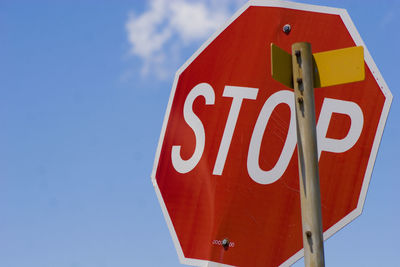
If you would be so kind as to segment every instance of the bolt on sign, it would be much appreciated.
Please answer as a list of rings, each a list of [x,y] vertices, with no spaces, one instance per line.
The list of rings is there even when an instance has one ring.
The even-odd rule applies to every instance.
[[[198,266],[277,266],[288,266],[303,256],[302,229],[301,223],[294,97],[291,83],[284,79],[293,74],[285,72],[285,62],[294,42],[310,42],[317,69],[315,96],[316,128],[317,132],[323,232],[325,240],[361,214],[376,155],[392,99],[390,92],[346,10],[281,1],[254,0],[247,3],[177,71],[168,105],[152,172],[152,180],[181,263]]]

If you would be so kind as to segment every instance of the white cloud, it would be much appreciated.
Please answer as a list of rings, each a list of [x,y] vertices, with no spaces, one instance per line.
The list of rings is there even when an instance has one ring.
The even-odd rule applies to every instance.
[[[220,27],[223,23],[244,0],[228,1],[230,0],[204,0],[200,1],[188,0],[150,0],[149,8],[144,13],[137,15],[131,14],[126,24],[126,28],[130,45],[130,54],[140,58],[142,62],[141,74],[146,76],[150,74],[155,76],[160,79],[168,78],[175,70],[180,60],[180,55],[179,51],[185,46],[207,39],[214,31]]]
[[[204,2],[192,3],[181,1],[173,1],[170,6],[171,10],[171,15],[170,24],[172,29],[174,29],[181,39],[186,42],[190,42],[194,40],[201,39],[207,36],[214,31],[226,20],[227,14],[222,11],[212,11],[208,9]]]

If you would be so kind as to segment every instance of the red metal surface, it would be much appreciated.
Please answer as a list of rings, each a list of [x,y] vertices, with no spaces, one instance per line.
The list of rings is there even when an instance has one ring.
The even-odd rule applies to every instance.
[[[354,42],[338,14],[334,15],[272,7],[250,7],[214,40],[181,74],[178,81],[156,171],[156,180],[176,232],[185,257],[212,261],[239,266],[278,266],[302,248],[301,225],[297,154],[296,149],[283,176],[273,184],[261,185],[252,180],[247,171],[247,158],[251,135],[261,108],[270,95],[278,91],[290,89],[272,79],[270,67],[270,42],[290,52],[292,43],[304,41],[312,43],[312,53],[354,46]],[[320,176],[323,226],[325,231],[356,208],[373,142],[385,99],[369,68],[366,66],[366,81],[317,89],[315,93],[316,113],[318,119],[324,97],[356,102],[361,108],[364,116],[363,130],[357,143],[349,150],[343,153],[322,152],[320,160]],[[171,163],[171,148],[175,145],[182,145],[181,158],[189,158],[193,153],[195,146],[195,136],[183,117],[183,106],[187,95],[194,86],[204,82],[210,84],[215,92],[215,105],[206,105],[202,96],[195,100],[193,110],[203,123],[206,135],[204,152],[200,161],[193,170],[185,174],[178,173]],[[226,85],[260,88],[256,100],[243,100],[222,176],[212,174],[220,143],[232,101],[231,97],[221,97]],[[269,170],[275,165],[284,144],[289,126],[290,114],[289,106],[283,104],[278,106],[272,114],[263,137],[259,164],[262,169]],[[347,134],[351,121],[346,115],[334,114],[327,135],[332,138],[343,138]],[[214,240],[221,240],[228,237],[232,246],[226,250]],[[282,32],[282,26],[288,23],[292,25],[292,31],[288,35]]]

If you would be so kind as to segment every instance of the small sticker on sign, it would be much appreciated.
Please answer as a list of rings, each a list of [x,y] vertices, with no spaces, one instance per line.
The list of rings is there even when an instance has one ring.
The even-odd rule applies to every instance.
[[[222,240],[218,240],[214,239],[216,240],[212,240],[212,243],[213,245],[222,246],[223,241]],[[230,248],[235,247],[235,243],[233,242],[229,242],[229,246]]]

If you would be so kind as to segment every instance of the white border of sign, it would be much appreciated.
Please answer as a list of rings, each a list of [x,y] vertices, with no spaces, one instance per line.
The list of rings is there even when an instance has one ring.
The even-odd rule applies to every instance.
[[[369,52],[346,10],[344,9],[334,8],[286,1],[274,0],[250,0],[240,9],[216,32],[182,65],[176,73],[163,123],[162,129],[157,149],[151,177],[159,201],[179,258],[180,263],[195,266],[204,266],[208,267],[219,266],[230,266],[203,260],[185,258],[176,233],[157,184],[155,175],[158,164],[167,124],[178,80],[180,75],[203,50],[223,31],[250,6],[278,7],[299,10],[339,15],[347,28],[356,45],[364,47],[364,59],[381,89],[385,97],[385,101],[381,116],[373,144],[365,175],[358,203],[357,208],[330,228],[323,233],[324,241],[330,237],[361,214],[366,196],[374,164],[393,96],[374,62]],[[304,252],[302,248],[280,266],[290,266],[304,256]]]

